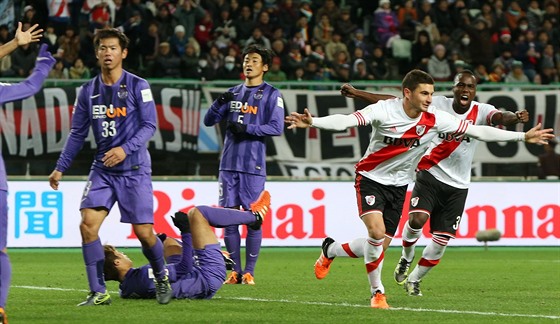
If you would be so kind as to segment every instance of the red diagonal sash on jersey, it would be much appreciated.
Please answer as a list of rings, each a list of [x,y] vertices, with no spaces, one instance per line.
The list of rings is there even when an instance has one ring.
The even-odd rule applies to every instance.
[[[432,150],[429,155],[423,157],[419,163],[417,169],[420,170],[426,170],[437,164],[441,161],[450,156],[454,151],[461,143],[461,141],[452,140],[450,141],[445,140],[434,148]],[[479,110],[478,109],[478,105],[474,105],[472,109],[464,120],[469,120],[476,121]]]
[[[410,147],[402,145],[389,145],[376,152],[374,152],[363,159],[356,165],[356,171],[370,171],[376,168],[381,163],[409,150]],[[435,114],[424,112],[418,123],[406,131],[401,138],[409,140],[419,139],[426,134],[435,124]],[[417,135],[417,127],[424,127],[424,130],[421,135]]]

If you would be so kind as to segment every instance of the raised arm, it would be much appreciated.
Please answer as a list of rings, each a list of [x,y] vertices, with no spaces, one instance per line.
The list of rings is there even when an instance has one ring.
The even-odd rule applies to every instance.
[[[492,116],[492,125],[513,125],[519,123],[524,123],[528,122],[529,118],[529,114],[527,110],[522,110],[514,113],[507,111],[503,111],[496,113]]]
[[[349,98],[360,99],[367,102],[371,104],[377,103],[378,101],[383,100],[395,98],[396,97],[391,95],[377,94],[371,93],[361,90],[354,88],[350,83],[346,83],[341,86],[340,91],[342,95]]]
[[[307,128],[312,126],[321,129],[336,131],[341,131],[351,127],[355,127],[359,125],[357,119],[354,114],[344,115],[338,114],[322,117],[317,117],[313,118],[306,107],[303,115],[296,112],[293,112],[285,118],[285,121],[288,125],[287,129],[300,128]]]
[[[523,141],[529,143],[539,144],[543,145],[548,143],[548,140],[554,138],[553,129],[541,129],[542,125],[540,123],[525,133],[521,132],[515,132],[502,130],[497,128],[475,125],[470,125],[467,130],[466,134],[477,139],[488,142],[507,141]]]
[[[26,31],[22,31],[22,23],[18,21],[18,26],[14,38],[10,41],[0,46],[0,59],[14,51],[19,46],[39,41],[42,36],[43,29],[37,29],[38,24],[33,25]]]

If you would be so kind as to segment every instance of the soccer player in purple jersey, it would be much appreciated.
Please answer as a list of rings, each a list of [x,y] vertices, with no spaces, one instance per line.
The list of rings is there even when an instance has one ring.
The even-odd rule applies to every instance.
[[[143,252],[153,268],[158,303],[167,304],[173,295],[166,273],[162,242],[155,236],[153,229],[153,191],[151,179],[151,159],[146,145],[156,130],[156,110],[150,87],[147,81],[124,70],[122,66],[123,59],[127,58],[129,41],[125,34],[116,29],[97,30],[94,39],[94,45],[101,73],[82,86],[74,107],[71,130],[54,170],[49,177],[50,186],[56,191],[63,174],[69,167],[85,141],[91,126],[97,146],[91,169],[80,204],[81,217],[80,230],[82,238],[82,249],[90,291],[85,301],[77,306],[107,305],[111,303],[111,297],[107,292],[102,270],[104,259],[103,247],[99,237],[99,229],[114,204],[118,202],[122,222],[132,224],[134,232],[141,243]]]
[[[364,245],[364,261],[372,295],[370,304],[372,308],[389,308],[381,278],[384,255],[383,245],[385,237],[394,235],[399,222],[408,184],[412,182],[415,169],[422,156],[429,148],[431,141],[439,134],[450,133],[453,138],[460,139],[466,136],[486,141],[521,141],[542,144],[554,136],[551,129],[541,130],[540,124],[525,133],[521,132],[511,132],[489,127],[473,125],[433,106],[434,81],[430,75],[420,70],[412,70],[404,78],[402,83],[403,99],[397,98],[384,100],[348,115],[337,114],[324,117],[312,117],[306,108],[303,115],[293,111],[285,120],[289,125],[287,129],[315,127],[326,130],[341,131],[351,127],[364,126],[374,127],[367,151],[356,165],[356,179],[357,203],[360,217],[366,227],[368,236]],[[328,260],[328,255],[323,260]]]
[[[173,297],[179,299],[211,299],[223,284],[226,277],[226,266],[219,243],[211,226],[219,228],[235,224],[258,225],[262,223],[263,219],[270,207],[270,194],[265,189],[256,201],[250,204],[250,211],[240,211],[232,209],[203,206],[197,206],[191,209],[187,214],[178,211],[172,219],[175,225],[181,232],[182,243],[170,238],[164,240],[168,274],[173,290]],[[134,269],[131,259],[110,245],[106,245],[104,271],[106,280],[112,280],[119,281],[119,291],[121,298],[154,298],[155,292],[152,270],[148,264]]]
[[[7,175],[3,158],[0,155],[0,324],[7,324],[7,316],[5,310],[11,278],[11,264],[7,252],[8,209],[7,202],[8,187],[7,184]],[[0,104],[4,104],[12,101],[24,99],[37,93],[41,88],[44,81],[55,62],[55,60],[48,51],[46,45],[41,45],[34,69],[30,76],[20,83],[10,84],[4,83],[0,84]],[[42,29],[37,29],[38,25],[36,24],[32,26],[26,31],[22,31],[22,23],[18,21],[18,26],[15,32],[14,38],[10,41],[0,46],[0,58],[9,54],[22,45],[38,42],[42,36]]]
[[[214,101],[204,118],[205,126],[211,126],[226,120],[227,126],[219,170],[219,206],[230,208],[248,210],[250,202],[254,200],[264,189],[266,177],[266,147],[265,140],[267,136],[280,136],[283,131],[284,106],[280,91],[263,80],[264,75],[270,68],[273,52],[258,45],[250,45],[243,52],[243,72],[245,76],[245,82],[231,88]],[[247,284],[254,285],[254,270],[260,250],[262,239],[262,232],[260,227],[247,226],[246,251],[246,267],[242,270],[240,251],[240,234],[238,225],[225,227],[224,241],[227,249],[236,264],[225,284]]]

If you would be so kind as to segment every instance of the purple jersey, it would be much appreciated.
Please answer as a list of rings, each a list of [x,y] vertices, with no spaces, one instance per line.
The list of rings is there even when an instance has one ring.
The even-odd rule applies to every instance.
[[[20,83],[11,84],[5,83],[0,83],[0,105],[5,103],[23,99],[32,96],[40,90],[44,81],[47,77],[50,70],[50,65],[39,63],[42,61],[37,61],[36,66],[31,75]],[[7,178],[5,164],[1,155],[0,156],[0,190],[7,190]]]
[[[227,130],[226,132],[220,167],[220,171],[234,171],[266,176],[266,145],[265,140],[266,136],[278,136],[282,134],[284,125],[284,104],[279,90],[264,81],[260,86],[251,87],[241,84],[229,89],[235,95],[233,100],[221,106],[215,101],[204,118],[205,126],[211,126],[223,120],[239,123],[247,125],[246,134],[236,135]]]
[[[151,161],[147,146],[148,142],[155,132],[156,128],[156,114],[155,105],[150,87],[147,81],[135,75],[123,70],[121,78],[114,85],[105,85],[99,75],[83,85],[80,90],[74,107],[71,130],[56,166],[56,170],[64,172],[68,169],[72,161],[80,150],[89,132],[91,126],[96,143],[97,149],[92,166],[105,172],[122,175],[129,175],[135,173],[151,173]],[[121,146],[127,155],[124,161],[115,166],[110,168],[103,165],[102,159],[107,150]]]

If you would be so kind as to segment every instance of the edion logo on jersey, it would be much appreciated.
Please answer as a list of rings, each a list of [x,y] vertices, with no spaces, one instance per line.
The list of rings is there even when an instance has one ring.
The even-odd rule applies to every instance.
[[[112,104],[108,107],[104,105],[93,105],[92,108],[92,118],[95,119],[104,119],[108,118],[111,119],[119,117],[126,117],[127,113],[127,108],[125,107],[114,107]]]

